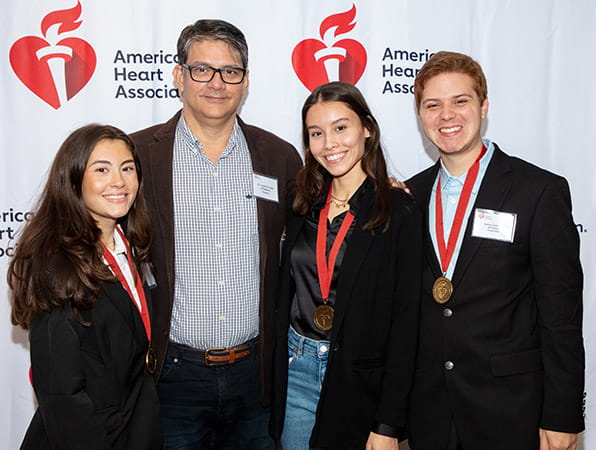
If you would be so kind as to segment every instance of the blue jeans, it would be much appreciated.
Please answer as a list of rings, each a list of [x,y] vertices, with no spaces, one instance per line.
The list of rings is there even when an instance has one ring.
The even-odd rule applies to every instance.
[[[289,362],[287,395],[284,426],[281,439],[284,450],[309,450],[309,441],[314,424],[316,411],[325,374],[330,346],[329,341],[318,341],[302,336],[290,326],[288,334],[288,354]]]
[[[163,369],[157,388],[161,404],[161,413],[164,435],[164,450],[223,449],[274,449],[274,442],[268,433],[269,410],[261,406],[260,399],[261,389],[259,375],[259,346],[255,343],[249,356],[230,365],[206,367],[188,347],[170,343]]]

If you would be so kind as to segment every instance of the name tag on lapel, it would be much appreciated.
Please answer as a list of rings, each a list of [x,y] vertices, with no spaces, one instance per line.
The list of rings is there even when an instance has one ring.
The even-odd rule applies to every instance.
[[[507,242],[513,242],[514,238],[517,216],[517,214],[484,209],[476,208],[474,212],[474,219],[473,223],[472,236],[475,237],[496,240]]]
[[[273,177],[269,177],[261,174],[253,173],[253,193],[255,197],[270,201],[279,202],[278,193],[278,179]]]

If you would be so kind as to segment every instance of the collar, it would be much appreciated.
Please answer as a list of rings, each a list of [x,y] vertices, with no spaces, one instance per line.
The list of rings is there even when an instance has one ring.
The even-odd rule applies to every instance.
[[[126,247],[124,242],[122,238],[119,233],[115,230],[114,235],[114,250],[111,250],[108,246],[104,247],[109,251],[115,256],[124,255],[126,255]],[[120,224],[116,226],[122,231]]]
[[[441,191],[445,191],[455,185],[463,186],[468,171],[459,176],[452,176],[444,165],[442,160],[439,159],[440,163],[439,170],[439,174],[441,181]],[[487,150],[484,156],[480,160],[480,169],[481,173],[486,167],[490,161],[494,152],[494,145],[492,141],[483,137],[482,141]],[[480,185],[476,182],[471,192],[477,195]]]
[[[203,153],[203,147],[198,138],[196,138],[189,128],[184,118],[184,114],[181,112],[176,128],[176,133],[185,148],[190,148],[195,153]],[[233,150],[237,148],[241,138],[242,132],[238,120],[236,116],[233,129],[226,147],[222,153],[220,159],[229,155]]]

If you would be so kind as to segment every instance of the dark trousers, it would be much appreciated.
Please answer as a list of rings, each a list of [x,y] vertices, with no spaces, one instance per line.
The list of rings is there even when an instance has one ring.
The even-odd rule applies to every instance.
[[[164,450],[233,449],[274,449],[274,443],[268,434],[269,410],[261,406],[260,400],[261,388],[259,378],[259,356],[258,344],[254,344],[251,355],[232,364],[207,368],[188,347],[170,343],[162,374],[157,389],[161,404],[161,413],[164,435]]]

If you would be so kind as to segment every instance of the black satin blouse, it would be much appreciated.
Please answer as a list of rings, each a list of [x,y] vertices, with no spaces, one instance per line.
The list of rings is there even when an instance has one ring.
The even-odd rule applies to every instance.
[[[316,327],[313,320],[316,307],[323,303],[318,277],[316,258],[316,240],[320,213],[325,204],[327,194],[311,207],[305,218],[304,224],[291,253],[290,266],[291,274],[295,283],[295,293],[292,303],[290,314],[290,324],[300,334],[306,337],[317,340],[330,340],[331,330],[323,331]],[[343,258],[353,229],[364,224],[360,224],[358,220],[358,209],[361,204],[365,192],[372,189],[372,185],[367,178],[349,200],[350,211],[355,217],[339,250],[336,260],[329,293],[328,304],[335,308],[336,300],[336,289]],[[347,212],[347,211],[335,217],[327,226],[326,255],[328,259],[331,248]]]

